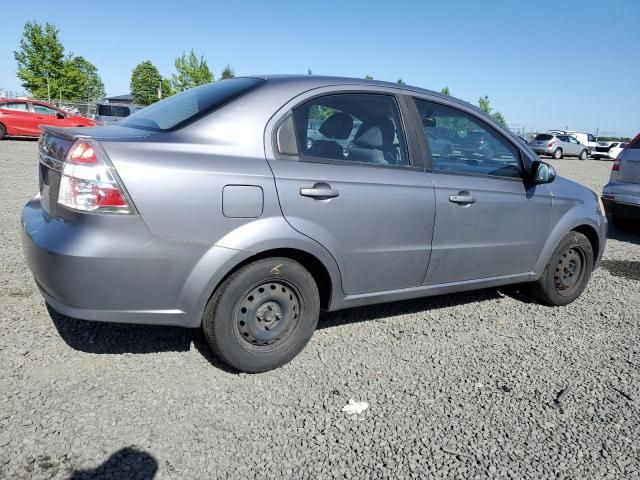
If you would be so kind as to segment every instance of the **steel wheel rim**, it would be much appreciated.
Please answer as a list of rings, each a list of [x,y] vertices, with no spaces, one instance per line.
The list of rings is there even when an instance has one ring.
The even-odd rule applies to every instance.
[[[583,250],[575,246],[567,249],[560,257],[556,265],[554,276],[554,285],[557,293],[563,296],[570,296],[579,286],[584,275],[585,267],[585,256]]]
[[[294,330],[299,321],[300,315],[300,299],[296,290],[290,285],[281,281],[267,281],[259,284],[249,290],[241,299],[235,314],[235,325],[237,333],[244,343],[254,347],[267,347],[285,341]]]

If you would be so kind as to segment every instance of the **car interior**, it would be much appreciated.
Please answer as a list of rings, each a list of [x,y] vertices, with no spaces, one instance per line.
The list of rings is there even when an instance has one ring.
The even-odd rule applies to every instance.
[[[409,165],[402,133],[398,134],[399,117],[395,101],[390,97],[382,95],[356,94],[339,94],[316,99],[295,109],[294,118],[301,151],[304,155],[332,160],[349,161],[381,165],[404,166]]]

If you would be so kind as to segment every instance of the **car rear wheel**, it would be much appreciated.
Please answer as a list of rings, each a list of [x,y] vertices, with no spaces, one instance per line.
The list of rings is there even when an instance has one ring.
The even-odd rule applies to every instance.
[[[561,240],[546,266],[540,279],[531,285],[531,293],[536,299],[545,304],[555,306],[567,305],[579,297],[588,283],[593,267],[594,258],[593,253],[593,248],[587,237],[580,233],[572,231]]]
[[[264,372],[281,366],[292,360],[304,347],[312,336],[318,321],[320,302],[317,285],[309,272],[296,261],[281,256],[256,261],[241,268],[235,272],[217,288],[207,305],[203,318],[203,330],[208,343],[214,352],[223,362],[237,370],[249,373]]]
[[[4,125],[0,124],[0,140],[4,139],[5,135],[6,135],[6,127],[5,129]]]
[[[553,158],[556,159],[561,159],[563,155],[562,149],[561,148],[557,148],[553,153]]]
[[[579,157],[580,160],[586,160],[588,155],[588,151],[585,149],[580,152]]]

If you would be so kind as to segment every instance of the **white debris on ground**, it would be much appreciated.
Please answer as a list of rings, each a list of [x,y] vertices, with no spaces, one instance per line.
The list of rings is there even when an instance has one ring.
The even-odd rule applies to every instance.
[[[358,414],[363,412],[368,409],[369,405],[367,402],[358,402],[351,398],[348,403],[342,408],[342,412],[349,414]]]

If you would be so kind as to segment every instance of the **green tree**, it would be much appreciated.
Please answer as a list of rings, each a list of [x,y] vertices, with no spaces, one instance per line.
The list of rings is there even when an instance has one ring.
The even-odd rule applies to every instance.
[[[491,114],[492,110],[492,108],[490,105],[490,101],[487,95],[483,95],[485,96],[480,97],[478,101],[478,107],[483,111],[488,114]]]
[[[103,98],[105,95],[104,85],[99,75],[96,67],[82,56],[65,58],[62,73],[62,85],[59,92],[54,92],[59,95],[61,91],[63,99],[79,101],[94,101]]]
[[[450,90],[448,86],[446,86],[442,88],[440,93],[443,95],[449,96],[451,95]]]
[[[399,78],[396,82],[396,83],[401,85],[405,85],[407,83],[401,78]]]
[[[35,22],[27,22],[24,27],[19,50],[14,52],[14,56],[17,63],[17,76],[22,81],[22,85],[31,95],[41,98],[47,98],[50,92],[53,97],[62,85],[62,73],[64,66],[64,48],[58,37],[59,30],[52,23],[47,23],[43,26]]]
[[[179,57],[175,59],[175,66],[177,73],[172,75],[171,83],[174,90],[178,92],[201,85],[212,82],[214,78],[213,74],[209,68],[207,62],[203,56],[197,57],[192,49],[188,55],[184,53]]]
[[[235,77],[235,73],[233,69],[229,66],[231,65],[227,65],[221,74],[221,79],[228,79],[233,78]]]
[[[506,126],[506,121],[504,117],[500,112],[496,111],[496,112],[492,114],[492,117],[499,123],[504,126]]]
[[[374,80],[374,77],[370,75],[366,74],[368,75],[365,75],[364,79],[367,80]]]
[[[131,93],[133,97],[134,103],[141,105],[149,105],[157,101],[160,94],[163,99],[171,94],[171,84],[167,79],[163,78],[152,62],[147,60],[140,63],[135,67],[132,73],[130,83]]]

